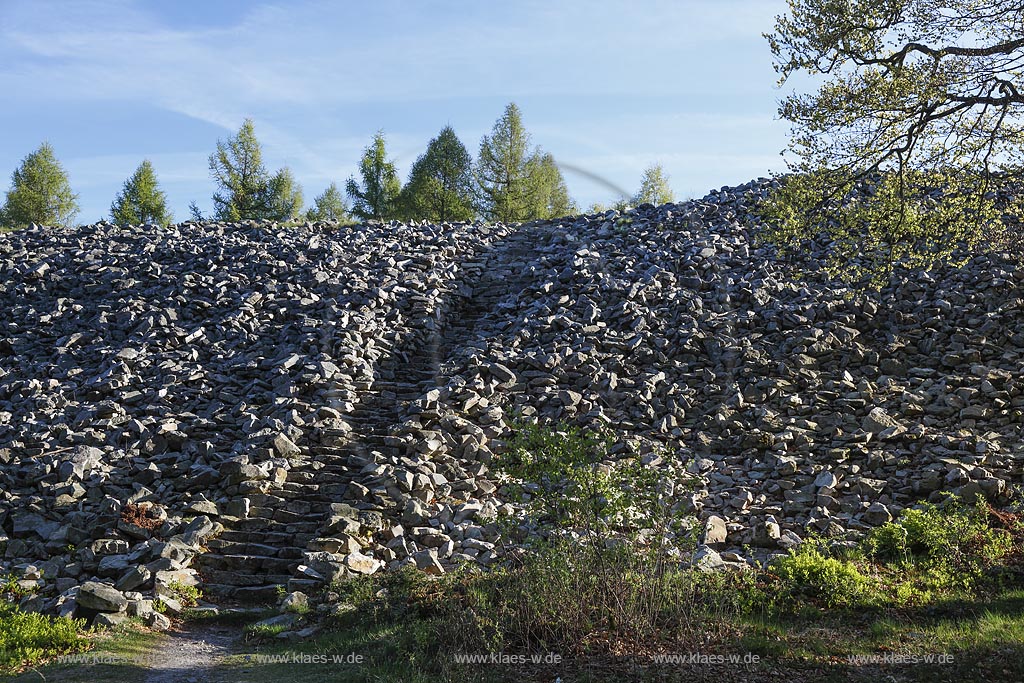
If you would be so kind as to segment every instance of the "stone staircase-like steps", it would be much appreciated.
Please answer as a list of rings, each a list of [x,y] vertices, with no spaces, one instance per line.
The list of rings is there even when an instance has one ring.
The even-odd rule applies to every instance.
[[[332,516],[331,504],[347,502],[358,508],[367,504],[354,502],[347,496],[349,486],[362,475],[354,464],[365,462],[371,454],[394,458],[405,455],[407,445],[390,432],[402,420],[409,405],[448,380],[443,375],[445,360],[464,346],[479,341],[481,322],[489,316],[501,317],[499,302],[523,284],[495,278],[483,259],[465,264],[465,270],[472,279],[460,288],[465,296],[454,298],[441,329],[412,340],[392,352],[376,371],[376,379],[358,394],[358,403],[344,416],[352,428],[350,440],[342,445],[311,447],[312,457],[288,472],[286,480],[268,495],[252,495],[248,519],[221,518],[227,530],[208,544],[208,552],[197,557],[194,563],[202,578],[206,595],[226,600],[266,602],[275,599],[284,586],[313,588],[313,582],[293,578],[306,550],[312,549],[323,523]],[[533,237],[513,234],[490,259],[510,260],[521,263],[524,274],[536,245]],[[397,508],[397,504],[388,498],[381,503]],[[359,482],[372,489],[373,480]]]

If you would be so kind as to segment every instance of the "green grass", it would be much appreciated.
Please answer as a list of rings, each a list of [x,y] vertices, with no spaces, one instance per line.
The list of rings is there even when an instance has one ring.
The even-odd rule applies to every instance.
[[[493,678],[469,678],[441,673],[429,662],[422,641],[430,626],[420,621],[377,623],[367,620],[359,620],[305,642],[251,642],[240,646],[241,653],[227,657],[217,671],[218,675],[230,681],[251,681],[255,683],[294,683],[323,681],[328,674],[331,680],[343,680],[354,683],[385,681],[404,681],[408,683],[427,683],[431,681],[498,680]],[[333,663],[297,665],[290,661],[279,663],[261,663],[256,660],[257,655],[264,657],[280,656],[289,657],[316,656],[330,658]],[[358,663],[350,661],[352,654],[362,658]]]
[[[702,640],[683,640],[631,651],[603,652],[571,658],[556,667],[471,666],[454,663],[453,652],[486,652],[486,644],[472,639],[456,642],[466,636],[465,624],[452,621],[452,609],[463,610],[472,593],[500,586],[486,575],[451,576],[437,581],[409,572],[358,579],[339,586],[342,602],[354,608],[330,620],[328,629],[304,642],[281,641],[272,637],[241,637],[210,678],[225,683],[319,683],[328,679],[368,683],[380,681],[476,681],[490,683],[561,678],[566,683],[607,680],[675,680],[689,669],[660,668],[649,664],[637,670],[647,654],[663,652],[757,653],[767,662],[753,673],[790,676],[799,678],[815,671],[815,680],[877,680],[887,674],[909,681],[952,680],[1024,681],[1024,587],[1003,588],[912,607],[878,605],[869,610],[831,608],[805,601],[800,609],[758,610],[756,600],[746,603],[739,596],[759,590],[755,579],[724,575],[703,576],[694,582],[704,596],[730,595],[731,603],[691,601],[699,628]],[[71,665],[52,664],[39,668],[45,679],[71,682],[145,680],[145,670],[134,663],[153,657],[166,637],[127,626],[89,639],[92,654],[117,657],[123,664]],[[888,652],[903,655],[953,654],[953,664],[931,665],[851,666],[848,655],[880,655]],[[239,632],[268,613],[248,613],[202,618],[238,627]],[[313,656],[341,659],[336,663],[296,665],[294,657]],[[257,661],[256,656],[285,656],[288,661],[269,663]],[[536,646],[506,648],[505,652],[542,651]],[[43,680],[31,670],[15,681]],[[362,657],[360,662],[345,661],[353,653]]]
[[[1024,589],[1017,588],[970,601],[947,601],[911,610],[889,607],[866,613],[848,610],[810,607],[794,612],[728,617],[712,640],[667,652],[754,653],[764,658],[764,664],[752,667],[751,680],[773,680],[772,676],[791,676],[803,681],[813,671],[813,680],[886,680],[887,674],[908,681],[1024,681]],[[248,641],[215,672],[225,682],[312,683],[330,678],[358,683],[399,680],[414,683],[430,681],[458,681],[501,682],[562,679],[564,683],[618,680],[684,680],[694,670],[650,664],[650,657],[605,655],[569,659],[557,667],[473,666],[454,664],[444,631],[452,626],[439,619],[432,602],[459,599],[455,582],[441,581],[425,585],[389,585],[390,596],[371,599],[335,621],[331,629],[305,642]],[[362,662],[329,664],[259,663],[254,655],[266,656],[343,658],[354,653],[363,656]],[[848,660],[849,655],[882,655],[921,656],[919,665],[853,665]],[[925,663],[922,658],[952,655],[952,664]],[[369,584],[380,590],[388,581],[359,580],[359,592]]]
[[[887,653],[905,656],[916,656],[921,660],[915,665],[883,664],[882,670],[899,674],[899,680],[922,681],[941,680],[1024,681],[1024,589],[1011,589],[973,600],[940,602],[915,610],[888,609],[865,614],[828,610],[749,621],[743,624],[742,646],[785,667],[830,666],[842,677],[861,675],[868,679],[878,671],[878,667],[851,665],[847,658],[851,655],[883,656]],[[938,656],[951,656],[952,662],[938,664]]]
[[[58,663],[54,658],[55,652],[48,653],[49,662],[43,665],[29,667],[16,677],[10,679],[15,683],[25,683],[56,680],[68,683],[117,682],[146,680],[146,670],[140,663],[154,657],[160,645],[168,636],[143,630],[137,622],[130,621],[120,626],[101,633],[91,633],[86,636],[87,651],[83,650],[90,659],[84,663]]]
[[[88,641],[78,634],[84,623],[66,618],[53,618],[33,613],[22,612],[17,606],[5,601],[0,601],[0,672],[13,670],[24,665],[30,665],[51,655],[78,652],[88,648]]]

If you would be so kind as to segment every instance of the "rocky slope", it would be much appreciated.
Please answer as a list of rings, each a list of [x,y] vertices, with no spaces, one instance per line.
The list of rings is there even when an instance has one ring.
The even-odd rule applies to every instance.
[[[947,490],[1004,503],[1022,480],[1024,405],[1024,270],[998,254],[977,256],[962,267],[901,274],[879,294],[853,292],[821,275],[813,252],[801,264],[785,264],[756,242],[756,222],[747,212],[769,184],[763,180],[687,203],[524,225],[371,225],[339,230],[323,225],[289,228],[253,223],[121,228],[104,223],[70,230],[37,228],[0,237],[0,540],[4,567],[37,593],[28,606],[115,621],[124,613],[150,614],[154,594],[176,609],[177,584],[202,583],[207,596],[271,599],[281,584],[296,589],[409,563],[438,574],[463,561],[489,566],[502,558],[495,517],[513,513],[488,466],[508,435],[512,416],[614,428],[621,438],[616,452],[635,451],[671,476],[700,480],[682,502],[705,526],[702,562],[709,567],[749,561],[734,552],[749,544],[762,556],[790,547],[812,533],[844,538],[886,521],[904,507]]]

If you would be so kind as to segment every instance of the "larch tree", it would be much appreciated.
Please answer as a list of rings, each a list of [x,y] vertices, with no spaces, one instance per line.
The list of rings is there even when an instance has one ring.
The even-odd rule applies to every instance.
[[[523,125],[520,109],[515,103],[509,103],[504,112],[495,124],[490,135],[486,135],[482,138],[475,171],[479,194],[479,204],[481,213],[490,220],[501,222],[515,222],[529,220],[534,208],[534,190],[529,181],[529,164],[533,155],[530,136]]]
[[[306,219],[310,221],[321,221],[345,223],[352,221],[348,207],[342,194],[335,183],[331,183],[325,191],[316,197],[313,206],[306,212]]]
[[[136,225],[141,224],[150,224],[167,225],[172,222],[172,214],[167,210],[165,193],[160,190],[152,163],[147,159],[142,162],[131,177],[127,179],[111,206],[111,217],[115,223]]]
[[[527,174],[530,188],[531,208],[527,219],[546,219],[566,216],[576,213],[578,209],[570,196],[563,176],[552,155],[538,151],[532,156],[527,165]]]
[[[215,217],[219,220],[235,221],[262,217],[266,188],[269,182],[269,176],[263,163],[261,146],[255,135],[253,119],[246,119],[236,135],[225,141],[218,141],[216,150],[209,158],[209,171],[220,189],[213,196]]]
[[[1012,0],[789,0],[789,12],[776,20],[775,31],[767,37],[782,84],[796,74],[808,75],[820,84],[816,91],[794,93],[781,101],[779,114],[792,123],[790,171],[763,210],[771,239],[792,250],[809,238],[823,238],[832,248],[832,271],[879,284],[897,264],[928,267],[951,256],[961,247],[999,241],[1021,215],[1022,193],[1004,195],[1001,190],[1021,177],[1024,132],[1024,2]]]
[[[21,164],[12,174],[11,188],[7,191],[5,202],[0,211],[0,225],[13,228],[25,227],[32,224],[69,226],[79,212],[78,196],[72,192],[67,175],[49,143],[45,142],[38,149],[24,158]]]
[[[576,208],[568,194],[564,179],[551,154],[543,152],[539,147],[531,148],[531,137],[524,127],[520,110],[515,103],[509,103],[502,115],[495,124],[490,135],[485,135],[482,140],[475,170],[479,210],[484,217],[498,222],[518,222],[564,215],[574,212]]]
[[[288,167],[284,167],[272,176],[267,183],[266,190],[265,211],[263,218],[275,221],[290,221],[299,217],[303,207],[303,195],[302,190]]]
[[[363,220],[389,220],[397,217],[399,212],[398,199],[402,188],[395,164],[387,158],[386,143],[383,131],[378,131],[362,156],[359,169],[362,182],[357,182],[355,178],[350,178],[346,184],[346,190],[352,202],[352,214]]]
[[[668,178],[660,164],[654,164],[644,170],[639,190],[631,201],[636,205],[647,203],[657,206],[673,202],[676,198],[668,183]]]
[[[407,218],[428,220],[433,222],[470,221],[475,215],[473,188],[472,161],[470,154],[450,126],[446,126],[435,138],[430,141],[426,150],[413,164],[408,181],[402,191],[401,203],[403,215]]]
[[[214,217],[218,220],[230,221],[247,220],[288,220],[297,216],[302,209],[302,193],[290,170],[284,167],[271,176],[264,165],[261,145],[256,137],[252,119],[246,119],[236,135],[225,141],[218,141],[216,151],[209,157],[209,167],[211,175],[218,186],[218,191],[213,195]]]

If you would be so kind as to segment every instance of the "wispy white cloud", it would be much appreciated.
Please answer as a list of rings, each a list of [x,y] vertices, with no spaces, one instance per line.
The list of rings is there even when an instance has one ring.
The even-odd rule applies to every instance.
[[[374,101],[409,101],[432,97],[628,94],[675,90],[682,81],[729,89],[730,83],[714,77],[714,62],[706,59],[714,45],[727,46],[736,38],[764,29],[775,3],[762,0],[719,2],[524,2],[490,9],[487,15],[450,2],[419,3],[386,1],[375,11],[356,10],[350,3],[312,2],[257,7],[229,28],[175,30],[162,27],[138,4],[127,2],[52,3],[36,1],[12,3],[0,34],[9,44],[8,52],[22,51],[47,60],[0,76],[0,82],[28,92],[49,82],[65,95],[100,100],[146,97],[179,112],[226,127],[234,126],[240,114],[270,102],[298,106]],[[734,73],[734,86],[744,83],[743,73]],[[359,21],[378,21],[374,27],[363,27]]]

